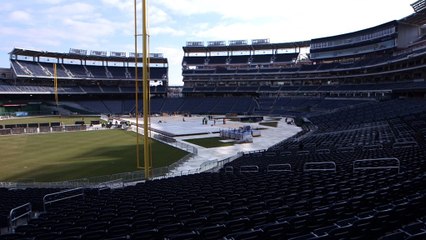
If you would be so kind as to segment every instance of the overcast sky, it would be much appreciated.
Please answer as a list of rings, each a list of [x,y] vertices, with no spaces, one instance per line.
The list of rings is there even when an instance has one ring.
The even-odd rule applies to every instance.
[[[181,74],[181,63],[183,55],[182,47],[189,41],[240,40],[262,39],[267,38],[273,43],[309,40],[314,38],[331,36],[355,31],[371,27],[393,20],[397,20],[412,14],[413,10],[410,5],[416,0],[271,0],[254,1],[249,0],[149,0],[150,53],[162,52],[169,61],[169,71],[170,85],[183,85]],[[105,51],[134,52],[133,41],[133,0],[0,0],[0,67],[10,67],[8,54],[14,47],[59,52],[68,52],[70,48]]]

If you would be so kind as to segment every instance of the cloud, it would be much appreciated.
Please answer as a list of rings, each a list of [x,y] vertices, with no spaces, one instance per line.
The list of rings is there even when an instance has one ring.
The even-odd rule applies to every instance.
[[[178,0],[174,1],[166,0],[155,1],[164,8],[168,9],[177,15],[188,16],[197,15],[197,16],[211,13],[212,14],[216,14],[224,18],[248,20],[249,19],[256,19],[264,17],[279,16],[286,16],[293,7],[300,5],[299,1],[307,1],[305,0],[301,0],[297,1],[297,4],[292,1],[272,0],[263,0],[261,4],[257,3],[249,2],[245,0],[234,0],[230,1],[226,0]]]
[[[52,51],[56,51],[60,48],[68,49],[71,47],[94,49],[105,49],[114,40],[116,35],[120,35],[125,28],[125,24],[111,20],[103,16],[104,12],[99,11],[94,5],[82,2],[70,2],[69,4],[55,5],[43,8],[39,5],[33,6],[34,12],[33,17],[24,11],[18,10],[12,12],[8,15],[15,20],[14,24],[0,25],[0,31],[4,38],[3,44],[11,48],[17,45],[27,48],[37,48]],[[26,25],[20,24],[16,24],[18,20],[23,21],[32,19],[31,24]]]
[[[115,8],[122,12],[125,18],[134,20],[134,0],[102,0],[102,3],[107,6]],[[151,25],[157,25],[165,23],[170,23],[171,17],[160,7],[156,4],[150,4],[146,7],[148,8],[149,20]],[[136,8],[139,23],[141,21],[142,13],[142,1],[138,0]]]
[[[176,47],[172,46],[166,46],[164,47],[158,47],[154,48],[154,52],[156,52],[163,53],[166,58],[168,59],[169,65],[169,85],[175,86],[177,85],[181,85],[182,83],[182,71],[180,65],[181,67],[182,55],[183,53],[181,49],[177,49]]]
[[[150,28],[150,34],[153,36],[160,35],[177,36],[184,36],[185,34],[185,32],[181,30],[178,30],[174,28],[165,26],[166,27],[154,27]]]
[[[160,8],[156,7],[157,6],[153,6],[149,8],[149,18],[150,24],[154,25],[160,25],[166,23],[166,24],[170,24],[172,19],[171,18],[165,11]]]
[[[32,18],[31,14],[25,11],[21,10],[17,10],[12,12],[9,14],[9,20],[13,21],[17,23],[22,23],[27,24],[31,23]]]
[[[81,2],[74,2],[69,4],[51,7],[45,10],[44,13],[50,24],[48,25],[44,25],[40,28],[44,29],[49,32],[52,31],[57,31],[52,35],[41,35],[42,38],[51,39],[53,36],[58,39],[73,45],[84,46],[99,46],[109,41],[118,32],[125,28],[125,24],[108,19],[109,16],[102,16],[107,12],[101,12],[93,5]]]
[[[49,15],[48,16],[49,18],[53,18],[60,19],[75,17],[90,19],[94,17],[93,16],[97,14],[96,9],[96,7],[90,4],[85,3],[81,2],[77,2],[69,4],[54,6],[49,8],[42,12]]]
[[[47,46],[51,47],[53,46],[57,47],[60,46],[61,36],[59,32],[54,30],[48,29],[41,29],[32,27],[26,28],[24,32],[23,30],[11,27],[0,27],[0,33],[6,35],[5,39],[3,46],[6,46],[10,50],[14,47],[20,47],[34,49],[40,49]],[[32,36],[40,36],[35,38]],[[49,36],[49,38],[43,37],[45,36]]]
[[[13,11],[15,9],[15,5],[13,3],[9,2],[4,2],[2,3],[1,4],[0,13],[5,13],[5,15],[11,11]]]
[[[43,4],[48,4],[55,5],[63,2],[66,0],[36,0],[35,2]]]
[[[133,14],[134,4],[134,0],[102,0],[101,2],[105,5],[113,7],[118,9],[122,11],[131,11]],[[138,2],[140,2],[139,0]]]
[[[390,4],[388,0],[377,0],[373,1],[367,0],[350,0],[345,1],[325,0],[321,1],[309,0],[287,1],[279,0],[263,0],[260,2],[249,2],[246,0],[186,0],[155,0],[156,3],[178,15],[184,16],[199,15],[203,15],[209,13],[217,14],[224,18],[240,19],[244,20],[276,17],[283,18],[283,17],[304,20],[313,16],[327,16],[330,12],[335,13],[343,12],[361,15],[365,12],[375,13]],[[405,9],[409,9],[411,1],[406,0],[406,3],[397,3],[405,6]],[[307,12],[315,14],[307,14]]]

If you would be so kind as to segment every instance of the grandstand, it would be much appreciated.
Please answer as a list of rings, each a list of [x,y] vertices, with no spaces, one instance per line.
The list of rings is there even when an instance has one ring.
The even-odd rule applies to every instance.
[[[163,120],[153,125],[157,138],[169,143],[179,142],[178,135],[194,135],[221,130],[216,126],[196,126],[205,115],[220,115],[217,119],[230,119],[235,116],[264,116],[280,123],[296,124],[302,130],[288,138],[283,138],[266,148],[243,152],[225,159],[219,159],[219,155],[209,156],[208,171],[179,176],[168,173],[157,178],[133,183],[114,182],[72,189],[38,186],[20,190],[18,184],[0,187],[0,239],[310,239],[426,239],[426,40],[424,28],[426,21],[426,0],[420,0],[412,4],[414,13],[404,18],[384,23],[373,27],[339,35],[287,43],[272,43],[267,39],[198,42],[190,40],[183,48],[182,69],[183,87],[169,87],[168,82],[168,60],[160,54],[150,55],[151,114],[158,114],[158,119],[179,119],[180,125],[164,124]],[[133,54],[71,49],[69,54],[19,49],[13,49],[10,55],[11,69],[0,69],[0,114],[11,115],[24,111],[39,115],[45,109],[55,110],[59,113],[83,113],[110,114],[118,117],[136,111],[133,99],[135,70],[141,68],[132,64]],[[59,108],[53,105],[53,63],[57,65]],[[281,126],[272,131],[279,136],[284,130]],[[183,125],[191,129],[190,134],[183,133]]]
[[[308,96],[331,97],[364,97],[385,98],[396,94],[402,95],[416,91],[424,92],[425,62],[424,38],[421,32],[421,26],[425,23],[408,17],[398,21],[393,21],[370,28],[350,33],[307,41],[272,44],[267,39],[261,40],[253,40],[251,45],[246,41],[229,41],[228,45],[224,43],[216,45],[210,42],[206,45],[202,42],[189,42],[183,49],[185,55],[182,60],[184,88],[184,94],[191,97],[199,92],[220,95],[242,93],[253,96]],[[307,48],[308,56],[304,56]]]
[[[57,92],[65,106],[79,112],[86,112],[112,114],[129,113],[134,110],[135,105],[132,100],[135,92],[135,74],[137,69],[137,78],[142,82],[142,56],[138,56],[139,65],[135,67],[134,58],[135,53],[113,52],[93,51],[70,49],[70,53],[59,53],[15,48],[10,53],[11,68],[4,73],[5,78],[0,79],[0,92],[3,102],[17,103],[28,105],[28,102],[39,102],[49,104],[55,92],[53,81],[54,77],[54,64],[56,64],[58,87]],[[150,80],[153,84],[150,90],[153,96],[165,96],[168,83],[168,61],[162,54],[154,53],[150,55]],[[71,107],[66,105],[67,101],[74,102]],[[139,93],[143,90],[139,84]],[[3,105],[7,112],[8,107]]]

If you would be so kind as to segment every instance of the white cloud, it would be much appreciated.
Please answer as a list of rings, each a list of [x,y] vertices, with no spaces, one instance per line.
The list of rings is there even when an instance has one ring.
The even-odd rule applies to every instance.
[[[367,0],[348,0],[344,1],[330,0],[324,0],[320,1],[314,0],[300,0],[296,1],[274,0],[264,0],[260,2],[252,2],[245,0],[173,0],[156,0],[156,3],[172,11],[176,14],[185,16],[194,15],[202,15],[208,13],[215,13],[227,18],[242,19],[246,20],[253,19],[277,17],[294,18],[308,18],[312,16],[305,13],[312,13],[316,16],[327,16],[331,13],[346,12],[360,14],[364,12],[376,12],[393,5],[397,5],[405,6],[405,10],[409,10],[412,0],[404,0],[397,3],[391,3],[387,0],[377,0],[373,1]]]
[[[36,2],[43,4],[51,4],[53,5],[61,3],[65,1],[66,0],[36,0]]]
[[[153,6],[149,8],[149,18],[150,24],[155,25],[167,24],[171,22],[171,17],[163,10],[162,9],[155,6]]]
[[[172,46],[168,46],[164,47],[158,47],[154,49],[155,51],[153,52],[158,52],[163,53],[166,58],[168,59],[169,65],[169,66],[173,66],[169,68],[169,85],[174,85],[174,86],[183,84],[182,83],[182,75],[181,64],[183,51]]]
[[[15,10],[17,11],[12,11],[9,15],[9,20],[19,23],[30,24],[32,19],[32,18],[31,14],[26,11],[20,10]]]
[[[92,14],[96,14],[96,7],[90,4],[85,3],[81,2],[76,2],[70,4],[54,6],[49,8],[43,12],[49,15],[50,16],[47,17],[60,19],[67,18],[74,16],[83,16],[87,19],[93,18]]]
[[[14,10],[12,9],[15,9],[15,7],[13,3],[9,2],[2,2],[1,4],[0,13],[7,13]]]
[[[88,22],[70,19],[65,19],[63,22],[66,28],[68,33],[66,33],[67,37],[74,39],[78,41],[89,42],[94,42],[99,41],[106,36],[111,35],[115,32],[115,28],[113,23],[105,19],[95,19],[91,22]]]
[[[305,0],[293,1],[271,0],[263,0],[261,4],[248,4],[247,1],[239,0],[228,1],[222,0],[179,0],[175,1],[159,0],[163,7],[168,9],[180,18],[184,18],[188,15],[193,15],[192,18],[201,18],[203,23],[191,23],[184,27],[192,29],[188,33],[192,32],[191,36],[205,40],[226,40],[237,39],[270,38],[272,42],[283,41],[297,41],[346,33],[371,27],[406,16],[412,12],[409,3],[398,3],[405,7],[397,10],[380,11],[390,3],[384,0],[368,1],[368,8],[364,3],[368,0],[357,0],[337,1],[327,0],[319,1]],[[205,14],[214,14],[206,19]]]
[[[134,0],[102,0],[102,2],[103,4],[111,6],[116,8],[122,11],[129,11],[133,13],[134,5]]]
[[[150,30],[150,34],[153,36],[160,35],[177,36],[184,36],[185,34],[185,32],[181,30],[178,30],[174,28],[165,26],[166,27],[151,27]]]
[[[122,12],[123,18],[126,20],[125,18],[134,20],[134,0],[102,0],[102,3],[108,6],[113,7],[117,9]],[[150,4],[146,7],[148,8],[149,20],[151,25],[157,25],[165,23],[170,23],[171,17],[161,8],[154,4]],[[138,22],[141,22],[142,12],[142,4],[140,0],[138,0],[136,8],[138,18]]]
[[[73,2],[66,5],[54,6],[46,9],[40,14],[45,14],[49,24],[40,26],[40,28],[49,32],[51,31],[56,33],[49,35],[39,34],[39,36],[45,39],[51,39],[54,37],[64,42],[68,42],[75,46],[96,46],[96,47],[108,42],[114,35],[116,33],[124,29],[124,24],[107,19],[111,16],[103,16],[104,13],[93,5],[81,2]]]

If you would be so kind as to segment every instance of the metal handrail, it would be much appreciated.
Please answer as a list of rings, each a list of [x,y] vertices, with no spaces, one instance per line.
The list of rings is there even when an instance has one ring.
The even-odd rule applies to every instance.
[[[322,162],[306,162],[303,166],[303,170],[304,172],[313,171],[331,171],[336,172],[337,169],[336,164],[335,162],[331,161],[326,161]],[[308,168],[308,166],[319,166],[322,165],[330,165],[333,167],[331,168]]]
[[[9,225],[10,229],[14,230],[15,225],[17,220],[18,220],[24,217],[25,216],[30,216],[30,215],[32,212],[32,205],[31,203],[27,203],[12,209],[11,210],[9,214]],[[21,209],[25,209],[25,212],[23,213],[18,216],[14,216],[14,213]]]
[[[240,173],[251,172],[259,172],[259,167],[256,165],[242,165],[244,166],[240,166]]]
[[[291,172],[291,164],[285,163],[287,164],[269,164],[267,167],[267,172]],[[282,169],[279,167],[288,167],[288,169]]]
[[[355,160],[353,163],[353,172],[354,174],[355,170],[361,170],[388,169],[397,169],[398,171],[398,175],[400,172],[400,161],[398,158],[394,158],[394,157],[392,158],[383,158],[367,159]],[[372,166],[360,167],[356,167],[354,166],[358,163],[369,162],[374,162],[377,161],[386,161],[390,162],[392,161],[396,161],[396,166],[387,165],[383,166]]]
[[[48,194],[43,197],[43,207],[45,213],[46,211],[46,205],[49,204],[65,200],[82,196],[83,196],[84,199],[84,188],[73,188],[75,189],[70,189],[62,191],[49,194]],[[46,199],[51,196],[54,196],[63,194],[71,192],[75,192],[73,191],[81,191],[81,193],[56,199],[54,200],[47,201]]]

